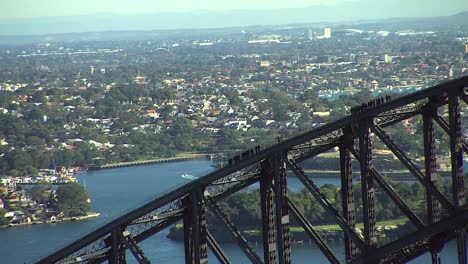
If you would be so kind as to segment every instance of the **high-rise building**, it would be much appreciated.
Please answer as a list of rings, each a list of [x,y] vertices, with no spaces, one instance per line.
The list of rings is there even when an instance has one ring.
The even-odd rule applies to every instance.
[[[331,28],[324,28],[324,38],[328,39],[331,38]]]
[[[306,37],[308,40],[312,40],[313,38],[313,33],[312,29],[307,29],[306,33]]]
[[[95,70],[94,66],[90,66],[90,71],[91,75],[93,75],[95,71]]]
[[[387,63],[391,63],[393,60],[393,56],[389,55],[390,54],[385,54],[384,57],[384,62]]]
[[[466,43],[464,47],[465,53],[466,54],[468,54],[468,43],[467,44]]]
[[[369,63],[369,57],[367,52],[363,53],[360,53],[355,56],[355,61],[357,64],[368,65]]]

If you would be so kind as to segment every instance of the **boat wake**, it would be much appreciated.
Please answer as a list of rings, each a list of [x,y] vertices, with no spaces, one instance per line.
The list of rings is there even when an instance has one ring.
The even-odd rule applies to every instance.
[[[200,178],[196,176],[189,174],[185,173],[181,175],[181,177],[186,179],[193,180]]]

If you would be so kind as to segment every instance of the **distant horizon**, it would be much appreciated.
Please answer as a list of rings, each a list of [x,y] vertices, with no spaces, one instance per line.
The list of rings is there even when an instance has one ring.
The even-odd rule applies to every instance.
[[[19,21],[29,20],[48,19],[67,18],[84,17],[107,16],[123,16],[127,17],[144,16],[158,15],[179,14],[206,13],[220,13],[239,12],[250,11],[275,10],[296,9],[298,8],[269,8],[265,9],[257,8],[253,8],[251,9],[242,9],[222,10],[218,11],[212,10],[205,10],[183,11],[180,12],[172,11],[156,13],[142,13],[128,14],[105,12],[100,12],[84,14],[74,15],[63,15],[43,16],[31,17],[9,18],[0,18],[0,22]],[[408,16],[391,16],[373,19],[360,19],[358,18],[350,22],[354,22],[362,20],[384,20],[391,19],[420,18],[424,18],[441,17],[457,15],[458,14],[468,12],[468,8],[463,10],[457,11],[453,13],[441,15],[430,15]],[[315,23],[326,23],[332,21],[322,21],[320,22],[312,22]],[[314,6],[308,6],[303,8],[310,8]],[[332,22],[342,22],[338,20]]]
[[[304,7],[297,7],[293,6],[281,7],[278,3],[270,5],[258,6],[256,3],[254,7],[240,6],[227,10],[206,9],[205,6],[191,6],[192,9],[163,9],[155,11],[152,7],[143,11],[135,12],[129,10],[125,13],[119,12],[119,9],[110,8],[104,11],[98,8],[87,10],[81,10],[76,14],[71,12],[35,13],[39,16],[12,17],[1,16],[0,21],[0,35],[4,36],[9,35],[36,35],[117,31],[140,31],[190,29],[224,28],[297,24],[336,23],[348,23],[394,19],[412,19],[453,16],[468,11],[468,1],[449,0],[447,4],[440,5],[439,0],[414,0],[407,3],[403,0],[382,0],[377,3],[372,0],[361,0],[347,1],[340,0],[329,2],[325,5],[323,0],[316,0]],[[297,5],[304,0],[290,0]],[[101,4],[109,0],[95,0]],[[148,0],[132,0],[137,3]],[[32,0],[16,0],[20,2],[27,2]],[[6,3],[0,3],[0,9]],[[178,2],[188,0],[172,0]],[[69,8],[73,9],[74,2]],[[5,12],[0,10],[0,15]],[[52,3],[56,0],[48,0]],[[45,0],[36,0],[40,2]]]
[[[276,11],[281,10],[289,10],[300,9],[298,8],[284,8],[278,7],[276,8],[257,8],[245,9],[215,10],[205,10],[179,11],[175,11],[153,12],[133,14],[128,14],[108,12],[97,12],[84,14],[70,15],[61,15],[43,16],[26,17],[4,18],[0,17],[0,22],[34,20],[41,19],[48,20],[46,19],[69,18],[83,17],[108,16],[116,16],[127,17],[144,16],[159,15],[178,14],[178,15],[198,13],[219,13],[242,12],[248,12],[263,11],[272,10]],[[440,17],[453,16],[462,13],[468,12],[468,7],[462,10],[458,10],[448,14],[436,15],[428,14],[422,15],[406,16],[390,15],[386,17],[377,18],[371,19],[356,19],[353,21],[366,20],[379,20],[394,19],[417,18],[423,18]],[[310,8],[317,7],[316,5],[308,5],[301,8]],[[326,23],[331,21],[323,21],[317,23]],[[329,5],[318,5],[321,6],[331,6]],[[340,22],[340,19],[335,21]],[[346,20],[341,20],[342,21],[348,21]]]
[[[313,6],[334,5],[341,2],[357,2],[366,0],[290,0],[286,2],[281,0],[258,0],[254,1],[246,0],[225,0],[218,2],[214,2],[210,0],[119,0],[82,0],[73,2],[58,0],[16,0],[13,2],[0,2],[0,17],[7,19],[24,19],[31,18],[81,16],[100,14],[129,15],[140,15],[174,13],[183,13],[212,11],[216,12],[223,11],[266,9],[303,8]]]

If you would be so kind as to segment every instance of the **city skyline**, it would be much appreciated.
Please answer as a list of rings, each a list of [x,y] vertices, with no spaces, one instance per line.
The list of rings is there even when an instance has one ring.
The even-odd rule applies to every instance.
[[[33,3],[28,0],[20,0],[13,3],[0,3],[0,35],[35,35],[73,33],[97,32],[137,31],[180,29],[195,29],[247,27],[251,26],[305,24],[322,23],[322,26],[335,26],[340,24],[359,23],[389,19],[397,20],[436,17],[450,17],[456,15],[455,19],[463,24],[468,10],[468,2],[453,0],[443,5],[437,0],[416,0],[406,3],[401,1],[385,0],[377,2],[370,0],[356,0],[350,1],[336,0],[324,4],[323,0],[311,1],[307,7],[300,7],[305,2],[301,0],[288,2],[288,6],[283,6],[276,2],[266,5],[261,1],[254,4],[246,4],[242,2],[234,6],[232,0],[225,5],[215,4],[209,6],[207,0],[195,2],[199,5],[188,4],[184,7],[185,0],[175,0],[181,6],[177,8],[169,4],[158,6],[158,2],[151,3],[146,0],[137,0],[131,3],[123,0],[111,6],[107,0],[97,1],[95,6],[86,5],[87,0],[67,5],[56,1]],[[33,15],[42,15],[38,17]]]

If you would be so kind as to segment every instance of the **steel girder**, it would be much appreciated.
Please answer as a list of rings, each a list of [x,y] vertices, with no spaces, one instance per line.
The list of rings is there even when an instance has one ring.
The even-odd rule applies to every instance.
[[[370,248],[376,247],[377,241],[376,212],[375,214],[375,199],[374,178],[370,171],[372,167],[372,152],[370,134],[370,121],[364,121],[359,124],[359,152],[361,159],[360,158],[361,181],[361,187],[363,206],[364,235],[366,245]]]
[[[353,182],[352,167],[350,151],[353,147],[354,143],[354,139],[351,134],[351,129],[348,127],[339,148],[340,154],[341,187],[341,191],[343,214],[347,222],[351,229],[355,229],[356,217],[355,212],[356,208],[354,196]],[[347,261],[351,260],[357,254],[357,250],[356,245],[350,237],[346,233],[344,237],[345,245],[345,256]]]
[[[441,248],[447,242],[456,236],[454,229],[467,228],[468,222],[468,211],[466,207],[462,210],[457,211],[449,217],[441,220],[433,224],[399,239],[377,248],[364,255],[360,256],[350,263],[369,263],[377,261],[381,263],[400,263],[420,255],[425,252],[429,251],[429,247],[428,243],[433,243],[438,244]]]
[[[343,230],[346,235],[353,240],[356,245],[361,251],[361,252],[365,252],[368,248],[367,244],[363,241],[353,228],[347,223],[346,219],[342,217],[338,211],[333,207],[328,199],[325,195],[321,193],[319,188],[303,171],[298,165],[290,161],[286,161],[288,166],[301,181],[304,185],[327,212],[334,216],[336,222]]]
[[[396,144],[382,129],[377,126],[372,126],[373,130],[375,133],[385,144],[393,153],[408,169],[426,188],[430,190],[435,197],[447,210],[451,211],[455,210],[455,206],[441,193],[433,183],[425,178],[423,173],[420,170],[411,160]]]
[[[448,111],[449,109],[449,120],[451,164],[452,178],[452,190],[453,200],[457,208],[463,207],[465,203],[465,192],[463,172],[463,151],[461,125],[461,115],[459,97],[458,95],[451,94],[449,97]],[[461,228],[457,230],[458,260],[459,264],[467,264],[467,248],[466,250],[467,242],[465,228]]]
[[[398,194],[394,189],[374,167],[370,171],[376,181],[380,186],[385,193],[392,199],[399,208],[419,230],[425,226],[423,222],[419,218],[409,207]],[[360,155],[356,149],[352,149],[351,151],[357,160],[360,160]]]
[[[287,180],[285,160],[285,156],[281,153],[277,153],[272,157],[274,172],[273,170],[274,179],[275,187],[274,185],[275,193],[276,222],[277,232],[277,243],[279,251],[278,254],[278,262],[287,264],[291,262],[291,248],[290,239],[289,216],[289,212],[287,202]]]
[[[466,103],[466,95],[463,95],[463,90],[468,84],[468,77],[462,77],[370,108],[300,135],[263,150],[235,164],[218,170],[162,196],[128,213],[65,247],[61,250],[43,259],[38,263],[99,263],[105,260],[118,259],[124,261],[122,252],[128,249],[138,255],[138,249],[135,245],[165,228],[183,219],[188,205],[181,201],[195,190],[205,190],[202,199],[206,202],[205,196],[209,195],[210,201],[214,202],[240,190],[261,179],[261,162],[284,153],[288,153],[289,166],[293,168],[298,177],[306,182],[306,186],[323,206],[336,217],[345,232],[361,251],[357,259],[369,259],[376,252],[384,252],[388,257],[382,258],[403,261],[424,252],[438,244],[433,241],[444,242],[451,237],[460,237],[461,231],[466,228],[466,218],[464,224],[457,222],[466,212],[466,207],[462,207],[461,198],[464,194],[464,188],[460,183],[460,158],[466,150],[466,144],[460,133],[460,96]],[[342,143],[344,137],[351,135],[353,139],[361,138],[359,153],[354,155],[358,160],[360,155],[364,157],[364,174],[387,188],[383,188],[400,208],[405,208],[404,202],[399,200],[392,189],[369,163],[370,148],[366,141],[368,131],[363,130],[361,124],[370,121],[369,126],[375,132],[375,128],[380,129],[415,115],[424,114],[428,107],[436,108],[449,103],[449,123],[436,115],[433,119],[450,135],[451,145],[452,176],[454,183],[454,203],[452,203],[438,191],[427,175],[422,173],[406,156],[400,154],[399,159],[410,169],[429,191],[436,200],[448,210],[450,218],[442,218],[426,227],[407,209],[405,213],[415,225],[420,227],[415,237],[399,239],[403,243],[401,247],[395,243],[368,251],[368,246],[357,236],[349,225],[349,217],[343,217],[327,203],[326,198],[319,193],[295,164],[310,157],[337,146],[344,149],[345,160],[347,155]],[[282,195],[280,206],[282,215],[292,207],[287,204],[287,195]],[[274,181],[280,183],[274,190],[280,194],[284,193],[279,169]],[[452,236],[442,237],[436,233],[429,233],[434,228],[447,231]],[[210,233],[206,230],[206,242],[212,249],[216,246]],[[372,242],[372,222],[368,220],[369,237]],[[343,174],[348,185],[352,181],[345,170]],[[129,239],[122,238],[122,232],[129,232]],[[429,100],[436,98],[442,98],[435,103]],[[276,239],[284,241],[285,234]],[[342,161],[343,169],[347,166],[346,161]],[[351,132],[343,132],[346,128],[351,128]],[[221,257],[223,263],[229,261]],[[397,145],[394,150],[399,153]],[[277,249],[285,251],[283,247]],[[365,188],[367,193],[370,188]],[[279,223],[284,223],[285,218]]]
[[[436,109],[427,109],[423,114],[423,134],[424,140],[425,174],[427,180],[434,184],[434,186],[437,186],[436,162],[435,147],[435,132],[434,121],[433,117],[436,113]],[[440,205],[430,190],[426,188],[426,198],[428,217],[428,224],[433,224],[440,219],[441,215]],[[437,251],[436,248],[430,248],[431,256],[433,264],[439,264],[441,261],[440,256],[440,252]]]
[[[194,190],[190,195],[185,197],[182,201],[184,204],[185,208],[183,220],[184,232],[184,243],[186,264],[196,264],[200,263],[204,264],[208,262],[207,247],[207,242],[205,208],[205,204],[201,190]]]
[[[448,134],[450,134],[450,129],[448,123],[441,117],[436,113],[433,113],[433,117],[434,119],[443,130]],[[463,139],[461,139],[462,147],[463,147],[463,151],[468,155],[468,143]]]
[[[227,264],[231,263],[229,259],[223,251],[222,249],[216,241],[211,233],[207,230],[207,236],[208,244],[210,248],[217,258],[220,263],[223,264]]]
[[[222,221],[229,230],[232,235],[242,250],[250,260],[253,263],[258,264],[262,263],[261,259],[256,253],[249,245],[246,239],[242,235],[238,229],[229,219],[222,209],[214,200],[208,196],[204,198],[207,202],[207,204],[212,210],[212,211],[218,219]]]
[[[331,263],[340,263],[338,259],[334,253],[333,252],[316,232],[313,227],[310,223],[301,213],[290,199],[288,198],[287,200],[290,211],[300,224],[307,233],[311,239],[313,239],[315,243],[330,262]]]
[[[274,169],[269,160],[262,161],[262,176],[260,179],[260,187],[262,222],[263,251],[264,253],[264,264],[271,264],[276,263],[277,249],[275,231],[274,203],[274,196],[272,188],[273,181],[274,175]]]

